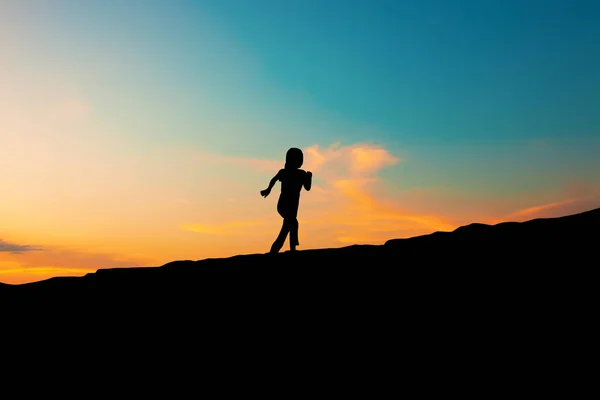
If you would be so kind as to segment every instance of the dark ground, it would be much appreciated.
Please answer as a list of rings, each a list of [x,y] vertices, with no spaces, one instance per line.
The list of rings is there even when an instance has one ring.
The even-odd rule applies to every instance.
[[[288,391],[325,381],[356,393],[358,387],[370,394],[384,387],[404,393],[408,382],[421,394],[425,390],[486,392],[515,391],[517,383],[527,382],[532,393],[544,388],[571,394],[580,389],[579,382],[592,382],[593,349],[597,340],[598,269],[600,208],[576,215],[491,226],[474,224],[449,232],[391,241],[379,246],[351,246],[343,248],[299,251],[295,253],[242,255],[224,259],[177,261],[155,268],[108,269],[77,278],[58,278],[22,285],[0,285],[0,323],[4,355],[16,355],[24,367],[5,361],[15,372],[28,377],[43,358],[64,375],[63,363],[74,370],[88,373],[101,366],[107,375],[115,368],[128,369],[119,377],[126,377],[146,368],[195,374],[187,380],[199,390],[207,380],[227,379],[223,387],[237,387],[246,393],[254,387],[229,380],[234,370],[257,385],[283,385]],[[144,381],[145,389],[154,388],[155,382]],[[101,383],[119,378],[112,375]],[[40,356],[51,350],[52,356]]]
[[[194,261],[175,261],[159,267],[103,269],[82,277],[61,277],[20,285],[0,285],[0,298],[23,300],[65,298],[72,302],[121,298],[135,299],[140,302],[150,299],[170,300],[184,298],[205,304],[230,301],[244,303],[263,297],[274,299],[287,297],[309,301],[325,297],[334,299],[366,296],[370,300],[380,298],[383,302],[398,297],[428,293],[460,295],[460,290],[477,291],[499,290],[504,284],[507,291],[516,290],[523,285],[541,285],[564,277],[563,285],[575,274],[585,275],[588,269],[598,265],[600,213],[599,209],[558,218],[538,219],[520,223],[511,222],[494,225],[473,224],[461,227],[452,232],[442,232],[406,239],[393,239],[382,245],[357,245],[333,249],[304,250],[292,253],[241,255],[229,258]]]

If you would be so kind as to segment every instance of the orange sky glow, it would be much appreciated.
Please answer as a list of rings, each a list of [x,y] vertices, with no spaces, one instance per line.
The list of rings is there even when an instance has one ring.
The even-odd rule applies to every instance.
[[[61,276],[80,276],[105,268],[159,266],[177,260],[193,260],[268,252],[283,223],[276,210],[279,182],[266,199],[259,194],[283,165],[288,147],[299,147],[304,151],[304,169],[314,172],[312,190],[300,194],[298,250],[341,247],[356,244],[383,244],[386,240],[446,231],[475,222],[492,224],[574,214],[600,207],[600,77],[597,14],[589,7],[574,7],[570,2],[549,2],[541,13],[514,0],[498,2],[405,2],[336,2],[228,1],[0,0],[0,283],[20,284]]]
[[[83,163],[82,168],[96,180],[87,186],[85,178],[75,182],[71,172],[63,170],[54,187],[53,197],[47,192],[37,204],[31,199],[4,200],[3,227],[0,257],[0,281],[7,283],[24,283],[56,276],[78,276],[104,268],[139,266],[158,266],[174,260],[219,257],[266,252],[279,229],[281,221],[275,210],[278,186],[266,200],[258,194],[282,165],[281,161],[216,156],[188,149],[171,149],[171,154],[153,154],[135,161],[116,175],[104,174],[102,164]],[[338,247],[357,243],[380,244],[391,238],[416,236],[437,231],[450,231],[463,224],[474,222],[498,223],[507,220],[520,221],[541,217],[559,216],[569,212],[583,211],[598,194],[597,188],[586,188],[587,197],[570,198],[574,191],[565,190],[557,202],[555,195],[543,204],[530,203],[522,208],[503,203],[467,204],[468,200],[442,191],[413,189],[402,192],[395,191],[377,174],[388,167],[402,164],[403,160],[379,146],[360,144],[348,146],[334,144],[327,148],[312,146],[305,148],[305,169],[314,172],[313,190],[302,193],[299,217],[301,248]],[[177,169],[185,165],[190,170],[218,171],[230,168],[240,171],[253,185],[241,182],[235,174],[228,174],[229,179],[198,179],[196,188],[177,178]],[[135,182],[135,171],[153,169],[154,187],[145,185],[145,179]],[[516,198],[514,204],[526,204],[528,199]],[[57,184],[66,180],[71,188]],[[178,161],[161,163],[161,159]],[[57,197],[56,202],[44,200]],[[106,186],[98,189],[99,181]]]

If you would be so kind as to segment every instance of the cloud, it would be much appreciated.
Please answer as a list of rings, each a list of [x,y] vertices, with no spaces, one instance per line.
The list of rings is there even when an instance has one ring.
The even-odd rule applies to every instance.
[[[494,224],[507,221],[515,221],[520,222],[540,218],[552,218],[575,214],[600,207],[600,182],[570,179],[561,185],[560,184],[555,192],[544,197],[555,200],[541,203],[531,201],[530,205],[499,217],[490,218],[484,222]]]
[[[330,175],[334,174],[340,176],[358,176],[371,175],[386,167],[392,166],[400,161],[400,159],[390,154],[386,149],[381,146],[360,143],[348,146],[342,146],[338,142],[326,148],[322,148],[316,145],[303,149],[305,156],[304,168],[308,169],[314,172],[324,172]]]
[[[580,213],[600,207],[600,197],[595,198],[590,198],[570,199],[528,207],[514,212],[501,217],[491,218],[485,222],[492,224],[509,221],[521,222],[541,218],[553,218]]]
[[[568,205],[574,204],[578,199],[569,199],[567,200],[554,202],[552,203],[539,205],[523,209],[516,212],[508,216],[509,219],[518,220],[525,218],[532,218],[537,216],[541,214],[554,209],[561,208]]]
[[[356,147],[352,149],[352,168],[357,172],[374,172],[384,167],[393,165],[399,161],[399,159],[391,155],[384,148],[374,148]]]
[[[404,161],[384,147],[372,144],[358,143],[346,146],[336,143],[326,147],[315,145],[303,148],[305,158],[303,169],[314,172],[312,191],[308,193],[302,193],[299,214],[301,245],[307,248],[331,247],[359,243],[377,244],[393,238],[410,237],[441,231],[451,231],[462,225],[474,222],[495,223],[567,215],[598,207],[600,196],[600,184],[586,181],[571,181],[542,192],[538,190],[496,198],[488,196],[476,198],[448,187],[413,187],[401,190],[402,169],[392,171],[393,180],[383,179],[380,174],[383,170],[398,168]],[[232,209],[223,206],[220,217],[229,221],[225,223],[208,215],[202,220],[180,225],[181,229],[214,237],[215,242],[226,241],[228,235],[243,236],[246,244],[270,243],[278,232],[281,222],[272,199],[261,199],[254,193],[236,192],[236,207]],[[265,183],[281,165],[281,160],[275,160],[232,157],[212,157],[219,162],[265,174]]]
[[[30,251],[38,251],[43,249],[37,246],[25,245],[21,245],[10,243],[0,239],[0,252],[7,252],[17,254]]]
[[[301,209],[299,216],[301,227],[301,236],[307,238],[308,245],[319,247],[350,243],[365,243],[382,242],[394,237],[426,233],[437,230],[452,230],[457,225],[445,218],[431,214],[411,212],[392,198],[387,198],[381,194],[389,183],[380,179],[377,174],[385,168],[391,167],[399,163],[400,159],[381,146],[360,143],[346,146],[335,143],[325,148],[315,145],[303,149],[305,160],[303,168],[314,173],[313,187],[310,193],[302,194]],[[262,217],[256,216],[251,220],[244,219],[242,215],[230,215],[230,222],[215,224],[203,222],[183,224],[181,229],[209,235],[246,235],[251,236],[276,234],[281,222],[277,215],[270,211],[268,216],[265,211]],[[267,173],[280,168],[282,161],[218,157],[219,162],[226,161]],[[242,199],[252,208],[253,199]],[[265,206],[275,209],[271,201]]]
[[[386,189],[394,182],[386,182],[377,176],[380,171],[400,163],[400,159],[381,146],[360,143],[349,146],[342,146],[335,144],[324,150],[315,145],[305,150],[308,155],[306,163],[308,168],[314,168],[322,179],[317,196],[306,195],[303,214],[309,219],[304,225],[309,226],[317,221],[330,224],[329,234],[334,241],[341,243],[367,243],[382,242],[393,237],[416,235],[438,230],[453,230],[457,224],[444,217],[431,214],[412,211],[403,204],[401,199],[385,195]]]

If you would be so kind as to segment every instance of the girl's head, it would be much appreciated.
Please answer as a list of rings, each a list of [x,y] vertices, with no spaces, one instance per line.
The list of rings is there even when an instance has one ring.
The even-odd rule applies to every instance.
[[[286,159],[285,168],[297,169],[301,167],[303,163],[303,154],[301,149],[297,148],[291,148],[287,151],[286,155]]]

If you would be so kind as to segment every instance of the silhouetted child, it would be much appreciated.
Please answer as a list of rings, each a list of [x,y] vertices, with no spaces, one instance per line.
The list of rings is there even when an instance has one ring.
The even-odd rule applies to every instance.
[[[295,251],[296,246],[299,245],[298,238],[298,230],[299,226],[297,216],[300,196],[300,192],[303,186],[309,192],[312,184],[312,173],[299,168],[303,165],[303,154],[300,148],[290,148],[286,154],[286,161],[284,169],[281,169],[271,180],[267,189],[260,191],[261,195],[266,198],[277,181],[281,181],[281,191],[277,206],[277,211],[283,219],[282,227],[278,236],[272,246],[270,252],[277,253],[282,247],[288,234],[290,234],[290,250]]]

